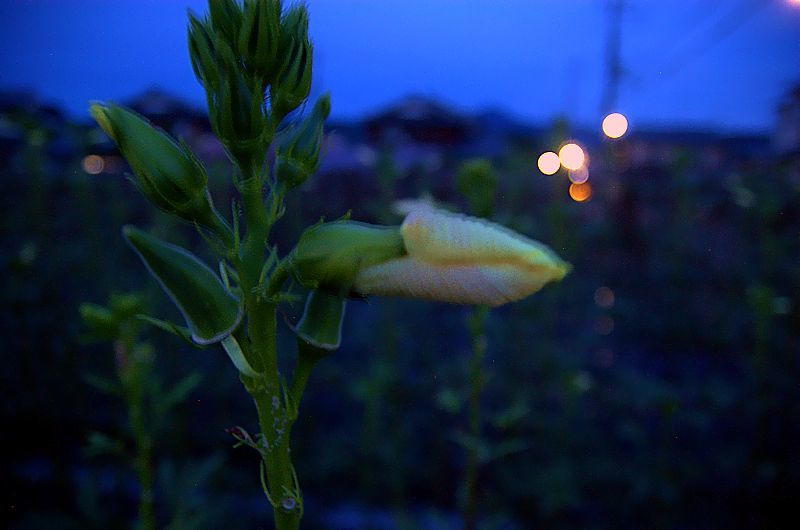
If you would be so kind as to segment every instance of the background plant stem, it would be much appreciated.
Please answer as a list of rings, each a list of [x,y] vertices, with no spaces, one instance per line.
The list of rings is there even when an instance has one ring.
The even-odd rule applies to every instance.
[[[464,483],[464,488],[463,516],[465,529],[472,530],[476,528],[478,497],[477,481],[480,469],[480,450],[482,443],[481,416],[481,396],[484,384],[482,365],[487,349],[485,330],[485,326],[489,308],[485,306],[479,306],[474,309],[468,318],[468,324],[471,336],[472,349],[469,365],[469,433],[471,442],[467,450]]]
[[[155,518],[153,484],[154,480],[154,472],[152,458],[153,440],[148,428],[145,407],[144,380],[148,377],[149,365],[146,361],[133,355],[133,337],[127,336],[116,342],[115,347],[118,359],[119,378],[123,387],[127,407],[130,426],[134,441],[135,461],[134,466],[136,471],[140,489],[140,499],[138,513],[140,529],[145,530],[155,530],[156,526]]]

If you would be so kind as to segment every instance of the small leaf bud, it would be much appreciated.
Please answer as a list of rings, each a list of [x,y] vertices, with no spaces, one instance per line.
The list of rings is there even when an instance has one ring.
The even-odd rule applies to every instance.
[[[311,86],[313,47],[308,38],[308,15],[305,6],[294,6],[284,15],[281,21],[281,42],[278,51],[278,55],[280,66],[270,88],[270,95],[275,123],[279,123],[287,114],[299,106],[308,96]]]
[[[289,189],[293,188],[301,184],[312,174],[316,171],[319,165],[319,155],[323,137],[324,123],[330,112],[330,96],[326,94],[318,99],[311,113],[293,130],[286,134],[278,146],[277,151],[275,171],[278,181],[282,183]]]
[[[280,42],[280,24],[281,6],[279,0],[246,0],[244,4],[244,14],[241,31],[239,35],[238,48],[251,75],[256,79],[260,80],[263,89],[275,77],[277,66],[277,55]]]

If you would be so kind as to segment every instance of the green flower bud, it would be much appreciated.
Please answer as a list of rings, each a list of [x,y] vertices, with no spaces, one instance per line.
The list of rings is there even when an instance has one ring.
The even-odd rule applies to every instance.
[[[308,16],[306,8],[301,5],[292,8],[286,12],[281,21],[281,40],[278,52],[278,61],[280,65],[270,88],[270,95],[274,117],[278,123],[290,112],[299,106],[308,96],[311,85],[313,47],[308,38]]]
[[[280,42],[280,24],[281,6],[279,0],[245,0],[242,27],[239,35],[238,48],[251,75],[262,82],[262,88],[275,77],[277,68],[277,55]]]
[[[318,224],[305,230],[291,254],[291,265],[294,276],[300,284],[308,288],[320,288],[339,294],[347,294],[356,276],[361,268],[379,264],[405,255],[405,249],[399,227],[384,227],[346,220]]]
[[[166,134],[152,126],[147,120],[129,110],[113,104],[93,104],[90,109],[91,114],[104,131],[113,139],[133,171],[135,185],[153,204],[165,211],[187,220],[207,226],[214,226],[214,215],[207,187],[207,175],[202,165],[185,146],[179,145]]]
[[[270,139],[266,106],[257,81],[251,87],[238,71],[230,70],[221,82],[218,92],[211,96],[210,119],[215,132],[233,155],[240,161],[255,153],[263,154],[264,146]]]
[[[324,123],[330,112],[330,96],[326,94],[318,99],[311,113],[293,130],[284,136],[277,149],[275,170],[278,181],[282,183],[289,189],[293,188],[301,184],[312,174],[317,170],[319,163],[319,156],[323,135]]]
[[[235,48],[238,42],[240,30],[242,26],[243,16],[242,8],[236,0],[209,0],[209,9],[211,24],[217,34],[223,38],[231,48]]]
[[[189,19],[188,39],[191,63],[195,74],[199,81],[205,86],[206,90],[218,90],[220,82],[220,74],[216,57],[216,51],[214,33],[208,21],[202,21],[190,14]]]
[[[472,159],[463,163],[458,172],[456,180],[456,186],[459,193],[467,199],[472,215],[485,218],[491,217],[494,207],[495,194],[497,179],[490,162],[484,159]]]
[[[275,54],[277,50],[279,30],[261,27],[274,17],[273,26],[278,27],[280,5],[273,0],[248,0],[243,14],[239,5],[226,0],[217,4],[212,2],[210,19],[200,20],[190,15],[189,38],[189,48],[194,71],[206,90],[210,121],[213,129],[230,153],[241,164],[258,163],[257,157],[263,155],[267,144],[271,141],[272,131],[264,95],[264,80],[257,74],[258,70],[275,61]],[[277,14],[273,12],[277,5]]]

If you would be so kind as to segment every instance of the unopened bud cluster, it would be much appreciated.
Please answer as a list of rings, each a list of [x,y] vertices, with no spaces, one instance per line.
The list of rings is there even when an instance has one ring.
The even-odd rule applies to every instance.
[[[304,119],[287,123],[286,116],[306,102],[310,89],[313,50],[308,35],[308,15],[304,5],[296,5],[284,11],[280,0],[210,0],[208,16],[200,18],[190,15],[188,35],[190,55],[195,74],[205,88],[212,128],[246,178],[257,177],[263,181],[267,173],[263,169],[269,147],[277,133],[278,139],[274,172],[276,180],[287,190],[302,184],[318,167],[325,120],[330,112],[330,101],[327,95],[322,96]],[[113,104],[96,104],[91,106],[91,114],[101,127],[116,143],[133,170],[136,187],[157,207],[190,222],[207,227],[228,243],[232,232],[214,208],[207,187],[208,178],[204,167],[184,144],[179,143],[134,112]]]
[[[264,154],[282,120],[305,101],[310,91],[312,64],[312,46],[308,37],[308,18],[306,8],[300,4],[282,12],[281,0],[246,0],[241,4],[233,0],[214,0],[209,2],[209,16],[201,19],[190,15],[189,36],[189,50],[195,74],[205,88],[212,127],[230,153],[240,164],[257,168],[263,160]]]

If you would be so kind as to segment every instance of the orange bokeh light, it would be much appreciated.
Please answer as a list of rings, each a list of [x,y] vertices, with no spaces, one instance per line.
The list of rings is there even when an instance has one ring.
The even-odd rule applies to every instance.
[[[546,175],[553,175],[559,170],[561,163],[558,155],[553,152],[544,152],[538,159],[538,167],[541,172]]]
[[[611,113],[605,117],[602,123],[602,128],[605,135],[613,140],[621,137],[627,132],[628,126],[628,120],[623,114],[617,113]]]
[[[84,157],[82,161],[82,167],[86,173],[93,175],[99,174],[103,171],[105,167],[105,163],[104,159],[100,156],[96,155],[89,155]]]
[[[574,171],[583,167],[586,161],[586,156],[582,148],[578,145],[574,143],[568,143],[563,145],[559,151],[558,156],[562,165],[567,169]]]
[[[572,183],[569,188],[569,194],[572,199],[577,202],[583,202],[587,200],[591,197],[592,193],[592,189],[590,184],[588,182],[579,184]]]
[[[602,286],[597,288],[594,295],[594,299],[597,306],[605,309],[609,309],[613,307],[615,302],[615,298],[613,290],[605,286]]]

